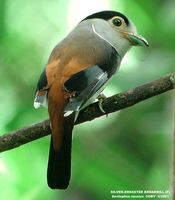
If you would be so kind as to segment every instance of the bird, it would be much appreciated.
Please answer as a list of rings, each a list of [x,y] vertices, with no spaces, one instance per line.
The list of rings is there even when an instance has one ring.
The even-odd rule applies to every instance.
[[[36,93],[34,101],[34,106],[36,109],[47,103],[51,129],[51,138],[48,162],[47,175],[47,180],[48,186],[52,189],[66,189],[69,185],[71,174],[71,159],[72,133],[74,125],[80,111],[96,100],[102,92],[111,78],[119,68],[122,59],[129,49],[133,46],[139,46],[148,47],[149,45],[146,39],[137,33],[136,27],[132,21],[122,13],[111,10],[104,10],[90,15],[85,18],[61,41],[55,46],[39,78],[36,89]]]

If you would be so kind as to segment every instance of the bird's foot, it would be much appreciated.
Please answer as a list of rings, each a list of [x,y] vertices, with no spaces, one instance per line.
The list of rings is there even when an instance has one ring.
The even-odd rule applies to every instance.
[[[109,115],[105,113],[107,112],[103,109],[102,105],[103,101],[107,98],[104,94],[100,94],[97,98],[98,100],[99,110],[100,108],[101,112],[106,114],[107,117]]]

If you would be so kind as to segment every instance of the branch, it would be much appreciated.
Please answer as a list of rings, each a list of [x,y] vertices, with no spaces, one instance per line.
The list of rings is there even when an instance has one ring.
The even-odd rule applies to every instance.
[[[175,72],[165,76],[159,79],[143,85],[139,86],[135,88],[122,93],[120,93],[105,99],[102,104],[103,108],[106,112],[108,114],[131,106],[147,99],[163,93],[175,88]],[[48,135],[51,133],[49,120],[45,120],[41,122],[6,134],[0,136],[0,152],[12,149],[24,144],[40,138]],[[99,108],[98,103],[99,102],[95,102],[87,107],[81,111],[77,120],[75,124],[79,124],[88,121],[90,121],[98,117],[105,115]]]

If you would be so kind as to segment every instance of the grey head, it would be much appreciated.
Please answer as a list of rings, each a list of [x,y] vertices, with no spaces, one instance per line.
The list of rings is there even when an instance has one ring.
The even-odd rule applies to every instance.
[[[126,16],[119,12],[113,11],[103,11],[91,15],[82,20],[79,25],[86,26],[90,26],[95,34],[99,36],[99,37],[107,42],[116,49],[121,58],[125,55],[125,53],[129,50],[131,46],[144,46],[148,47],[149,46],[147,41],[142,36],[138,35],[137,30],[135,26],[130,19],[126,17]]]

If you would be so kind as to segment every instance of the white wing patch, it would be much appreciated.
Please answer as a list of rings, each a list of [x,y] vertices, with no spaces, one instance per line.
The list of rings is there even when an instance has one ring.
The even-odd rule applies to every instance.
[[[47,106],[47,101],[46,94],[42,96],[37,96],[36,94],[36,97],[35,97],[33,105],[35,109],[37,109],[41,107],[42,106]]]

